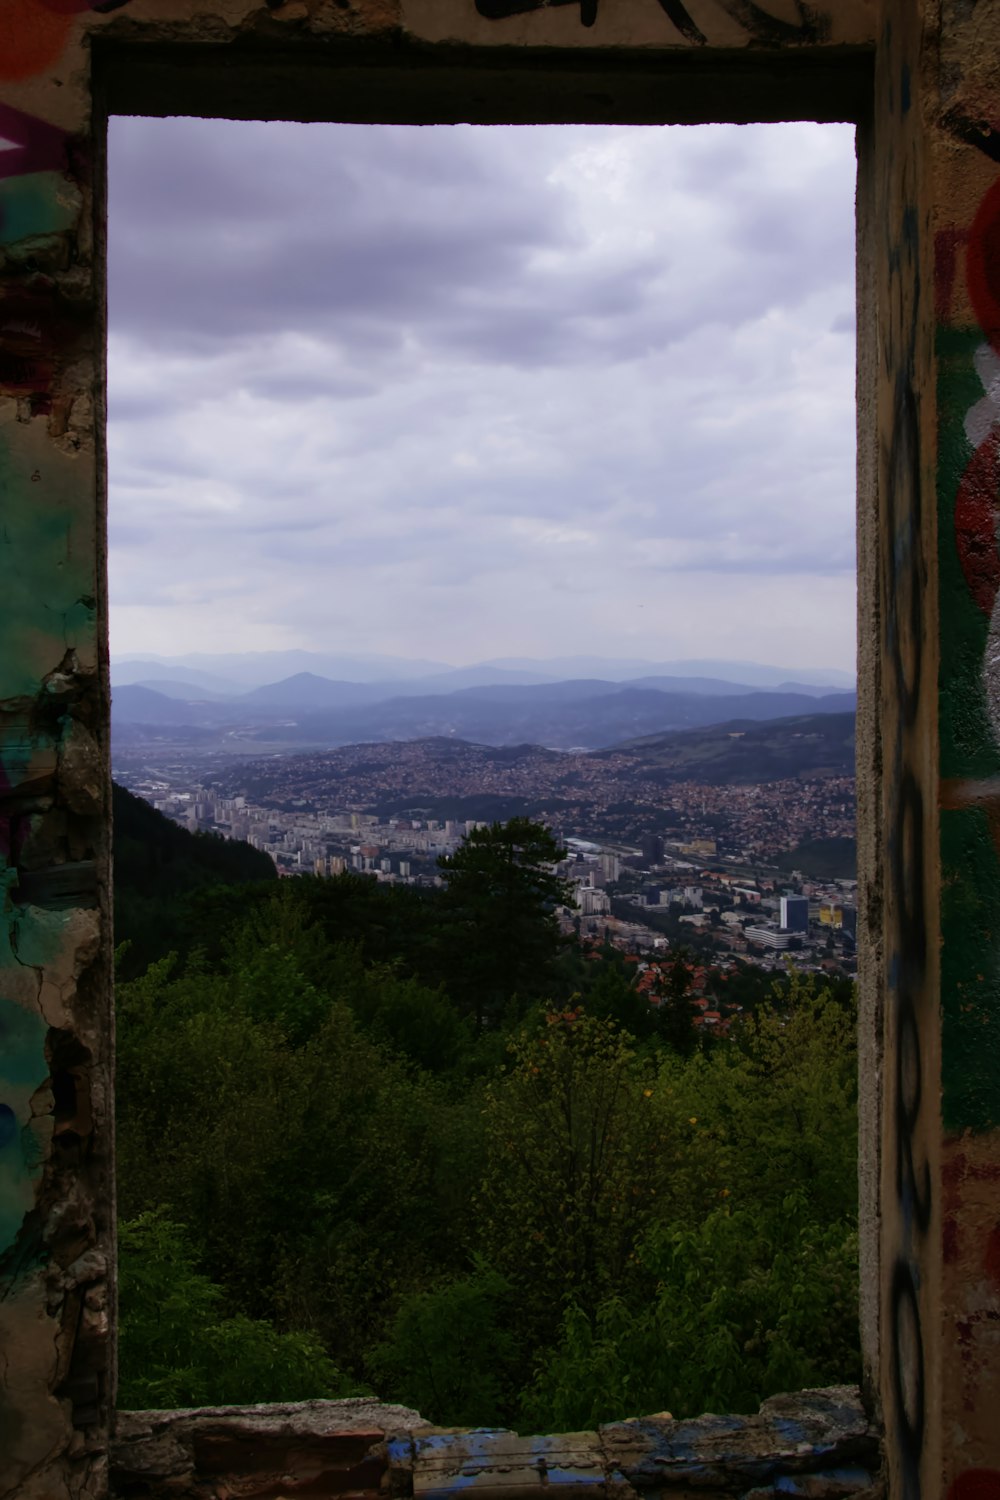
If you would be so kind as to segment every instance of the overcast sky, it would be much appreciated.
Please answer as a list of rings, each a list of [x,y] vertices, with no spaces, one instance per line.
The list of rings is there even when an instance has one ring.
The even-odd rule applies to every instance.
[[[305,648],[414,655],[460,664],[497,656],[591,653],[652,658],[719,657],[852,669],[854,658],[854,473],[853,130],[827,126],[409,128],[122,119],[112,121],[110,187],[110,400],[112,648],[116,655]]]

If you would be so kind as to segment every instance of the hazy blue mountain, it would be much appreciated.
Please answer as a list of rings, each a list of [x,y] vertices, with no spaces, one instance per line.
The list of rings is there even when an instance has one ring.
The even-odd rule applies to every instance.
[[[498,683],[463,688],[448,695],[448,702],[471,700],[486,701],[509,705],[548,705],[559,703],[581,702],[620,694],[636,684],[625,684],[597,679],[579,679],[522,685]]]
[[[238,702],[243,710],[283,709],[288,711],[307,712],[358,705],[385,696],[383,685],[338,681],[309,672],[301,672],[277,682],[267,684],[240,695]]]
[[[303,713],[382,702],[399,697],[414,696],[444,695],[459,691],[480,691],[463,687],[461,679],[463,674],[452,674],[399,682],[367,682],[337,681],[304,671],[278,682],[268,684],[241,694],[238,701],[246,709],[273,707]],[[483,688],[488,693],[493,688]]]
[[[127,722],[154,725],[197,725],[202,722],[204,709],[208,706],[182,701],[147,687],[138,685],[126,685],[112,689],[112,715],[115,722]]]
[[[494,659],[484,664],[509,670],[538,670],[556,679],[593,677],[623,681],[646,677],[715,678],[747,687],[776,688],[795,679],[830,688],[852,689],[855,681],[853,672],[829,668],[791,669],[750,662],[703,659],[660,661],[638,658],[606,658],[589,655],[535,659],[517,658]]]
[[[651,688],[659,691],[704,694],[715,696],[739,696],[747,694],[748,684],[728,681],[719,678],[652,675],[629,679],[627,684],[633,687]],[[817,686],[812,688],[801,686],[782,685],[775,690],[824,696],[830,690]]]
[[[189,667],[182,670],[165,660],[148,658],[122,658],[113,661],[111,667],[111,679],[113,687],[137,684],[156,684],[156,689],[165,692],[164,683],[188,684],[192,693],[206,691],[222,695],[233,694],[239,691],[238,685],[223,677]]]
[[[444,693],[385,695],[386,685],[336,681],[310,673],[299,673],[234,698],[210,701],[202,695],[184,700],[136,683],[119,687],[113,693],[113,723],[118,731],[126,725],[216,731],[221,741],[226,734],[292,746],[333,746],[353,743],[451,737],[497,746],[531,743],[558,748],[598,748],[645,735],[718,723],[738,717],[756,721],[809,712],[838,712],[854,709],[854,695],[840,693],[821,697],[765,690],[737,692],[725,681],[719,693],[664,691],[657,687],[590,679],[537,684],[492,683]]]
[[[831,691],[846,690],[853,691],[855,686],[854,680],[852,677],[847,684],[835,684],[807,683],[795,681],[783,682],[776,687],[776,691],[803,694],[810,696],[820,697],[828,695]]]
[[[302,672],[310,672],[326,678],[356,682],[395,681],[453,671],[449,664],[429,660],[400,658],[391,656],[297,650],[239,653],[191,653],[179,656],[142,658],[147,667],[140,675],[147,680],[159,674],[148,671],[148,662],[158,666],[171,678],[191,678],[196,671],[201,681],[207,676],[233,684],[233,691],[247,690],[285,679]],[[116,668],[127,666],[135,659],[122,657]]]
[[[539,670],[527,669],[505,669],[484,663],[454,669],[413,680],[412,686],[423,692],[449,692],[480,686],[525,685],[537,685],[555,681],[552,675]]]
[[[194,702],[226,702],[232,700],[233,695],[232,691],[222,692],[217,689],[211,690],[195,682],[155,678],[150,680],[124,684],[113,682],[113,691],[120,692],[125,685],[148,689],[170,698]]]
[[[761,720],[803,713],[841,712],[854,709],[853,694],[838,694],[818,700],[799,695],[762,692],[719,698],[696,694],[669,694],[629,687],[565,702],[545,695],[546,689],[511,689],[501,696],[462,692],[445,696],[397,698],[365,708],[303,715],[293,724],[281,724],[258,730],[258,738],[296,745],[332,745],[374,741],[420,739],[446,736],[493,745],[539,744],[554,748],[597,748],[651,733],[695,727],[737,718]],[[538,691],[539,698],[523,696]]]
[[[697,674],[720,677],[745,683],[749,686],[780,688],[782,684],[797,680],[838,689],[853,689],[855,685],[855,672],[833,668],[815,668],[791,670],[753,662],[697,659],[663,664],[666,669],[679,675]]]
[[[293,650],[251,653],[191,653],[179,656],[116,657],[111,673],[116,685],[163,680],[179,683],[189,682],[216,693],[248,691],[306,673],[339,682],[382,684],[387,696],[450,691],[475,686],[540,684],[549,681],[592,679],[617,682],[640,680],[644,685],[675,683],[677,691],[718,693],[735,689],[763,688],[811,693],[854,687],[852,673],[830,669],[793,670],[754,663],[695,660],[666,661],[586,655],[543,659],[501,658],[458,667],[428,660],[369,654]]]

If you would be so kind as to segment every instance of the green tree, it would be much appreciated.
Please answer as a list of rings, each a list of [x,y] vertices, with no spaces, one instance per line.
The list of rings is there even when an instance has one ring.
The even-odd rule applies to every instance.
[[[480,1167],[479,1087],[457,1092],[367,1035],[336,992],[353,982],[350,964],[330,972],[331,998],[296,969],[294,952],[265,942],[234,955],[230,973],[174,972],[168,959],[119,989],[119,1196],[126,1218],[165,1204],[172,1218],[189,1226],[206,1270],[249,1316],[315,1330],[338,1365],[360,1373],[367,1350],[382,1336],[400,1298],[467,1265],[466,1230]]]
[[[659,1008],[660,1036],[681,1057],[689,1057],[698,1047],[698,1035],[694,1023],[694,1006],[690,995],[691,983],[691,971],[684,957],[679,955],[671,966],[667,980],[660,990],[661,1003]]]
[[[554,907],[568,902],[571,888],[550,868],[566,854],[546,826],[523,817],[473,830],[452,856],[442,856],[438,862],[446,883],[439,940],[445,954],[449,989],[454,999],[475,1018],[477,1029],[498,1022],[516,996],[522,1003],[545,995],[561,943]]]
[[[313,1332],[280,1331],[267,1321],[227,1311],[224,1289],[203,1273],[188,1231],[161,1210],[149,1211],[119,1225],[119,1405],[126,1409],[258,1403],[340,1397],[363,1393],[358,1386],[340,1374]]]
[[[480,1262],[470,1274],[405,1298],[393,1322],[389,1339],[376,1352],[370,1367],[384,1397],[411,1405],[432,1422],[453,1426],[495,1426],[511,1418],[516,1347],[510,1324],[512,1288],[506,1279]]]
[[[772,998],[735,1033],[735,1043],[687,1060],[664,1054],[652,1102],[666,1146],[662,1157],[670,1183],[638,1237],[630,1281],[610,1288],[596,1308],[575,1294],[567,1300],[562,1326],[525,1401],[524,1419],[534,1428],[573,1428],[644,1411],[667,1409],[682,1417],[708,1410],[751,1411],[768,1395],[790,1387],[855,1381],[860,1368],[857,1318],[856,1051],[854,1008],[816,980],[791,970]]]
[[[638,1060],[615,1025],[572,1010],[548,1015],[543,1035],[523,1035],[512,1044],[512,1069],[488,1090],[485,1115],[487,1165],[477,1204],[477,1224],[485,1257],[516,1286],[518,1317],[537,1345],[554,1335],[564,1297],[573,1296],[588,1310],[614,1289],[627,1287],[636,1241],[655,1209],[670,1169],[668,1134],[655,1107],[650,1069]]]
[[[852,1223],[819,1224],[799,1191],[776,1205],[749,1204],[735,1211],[724,1203],[692,1228],[656,1224],[639,1248],[640,1261],[650,1280],[648,1297],[627,1299],[612,1293],[591,1316],[574,1301],[566,1309],[559,1340],[544,1361],[524,1404],[529,1430],[576,1430],[637,1413],[667,1409],[680,1418],[708,1411],[752,1412],[768,1396],[787,1389],[858,1381],[861,1373],[857,1329],[857,1236]]]

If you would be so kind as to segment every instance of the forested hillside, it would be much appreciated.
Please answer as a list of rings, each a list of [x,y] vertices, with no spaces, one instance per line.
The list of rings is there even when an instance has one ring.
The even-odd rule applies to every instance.
[[[136,855],[118,850],[117,922],[132,974],[119,981],[118,1138],[121,1233],[121,1406],[129,1407],[304,1398],[366,1390],[413,1405],[437,1423],[559,1430],[646,1411],[749,1410],[777,1389],[857,1379],[854,1017],[848,998],[792,978],[768,998],[748,980],[746,1019],[706,1053],[693,1027],[686,965],[679,955],[654,1001],[636,991],[635,968],[614,951],[588,952],[559,938],[552,914],[560,884],[544,869],[555,848],[544,828],[518,820],[477,831],[443,867],[444,886],[427,892],[356,877],[262,881],[248,862],[239,887],[174,876],[198,859],[181,830],[170,884],[126,887]],[[156,901],[160,947],[138,971],[132,955],[155,947],[146,901]]]
[[[188,949],[191,941],[192,905],[188,898],[210,886],[235,886],[251,882],[275,882],[276,870],[268,855],[244,843],[208,834],[192,834],[166,818],[145,801],[115,782],[113,786],[114,870],[114,916],[117,942],[128,941],[129,951],[120,956],[119,972],[129,975],[142,972],[149,962],[172,949]]]

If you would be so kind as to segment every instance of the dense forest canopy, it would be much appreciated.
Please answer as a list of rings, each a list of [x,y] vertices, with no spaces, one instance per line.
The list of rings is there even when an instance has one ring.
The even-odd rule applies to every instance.
[[[547,868],[558,851],[548,831],[523,819],[477,831],[442,867],[443,887],[422,891],[353,875],[275,881],[246,847],[192,836],[120,796],[116,801],[116,920],[119,942],[118,1127],[122,1321],[120,1405],[136,1407],[293,1399],[368,1391],[415,1406],[437,1423],[560,1430],[647,1411],[749,1410],[778,1389],[858,1379],[854,1005],[844,985],[744,976],[742,1019],[708,1051],[695,1031],[683,957],[653,998],[636,990],[635,965],[560,937],[553,912],[562,890]]]

